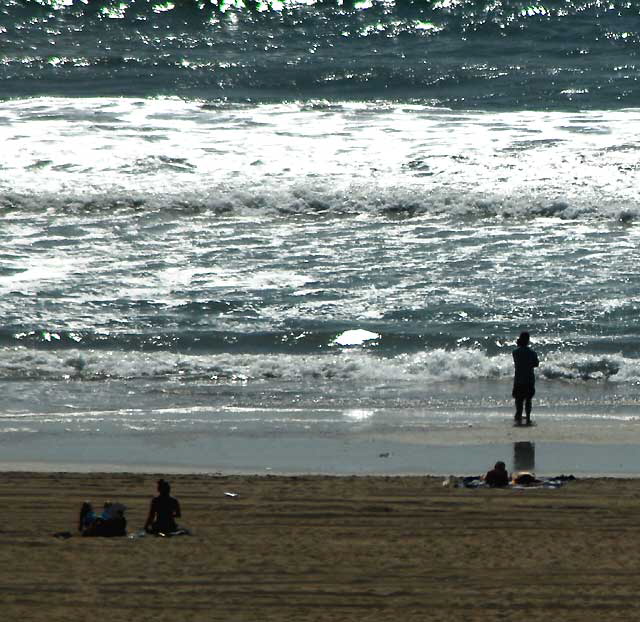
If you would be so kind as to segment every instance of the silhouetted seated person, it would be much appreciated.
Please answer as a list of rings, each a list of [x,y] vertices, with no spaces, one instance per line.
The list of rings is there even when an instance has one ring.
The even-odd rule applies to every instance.
[[[163,479],[160,479],[157,484],[158,495],[152,499],[147,519],[144,526],[145,532],[160,535],[166,535],[177,531],[178,529],[175,519],[181,517],[181,512],[178,500],[170,495],[170,484]]]
[[[504,487],[509,485],[509,476],[504,462],[498,461],[492,470],[488,471],[484,479],[486,484],[491,487]]]
[[[119,503],[105,502],[103,512],[98,516],[94,511],[92,505],[88,502],[84,502],[81,508],[80,512],[78,528],[82,536],[95,537],[113,537],[126,535],[126,519],[124,515],[126,510],[125,506]]]

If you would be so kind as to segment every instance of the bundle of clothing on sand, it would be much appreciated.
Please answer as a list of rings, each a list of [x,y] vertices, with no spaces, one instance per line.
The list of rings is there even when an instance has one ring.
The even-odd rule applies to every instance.
[[[482,488],[559,488],[568,482],[577,479],[572,475],[560,475],[549,477],[537,477],[534,473],[526,471],[515,472],[509,475],[504,462],[499,461],[484,475],[475,475],[459,477],[449,476],[443,482],[443,486],[450,487]]]

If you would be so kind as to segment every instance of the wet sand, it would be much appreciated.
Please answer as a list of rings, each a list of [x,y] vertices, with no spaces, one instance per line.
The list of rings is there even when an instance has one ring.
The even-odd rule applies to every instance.
[[[129,532],[136,531],[143,523],[157,476],[140,474],[44,473],[6,472],[0,476],[3,522],[0,534],[0,604],[4,621],[30,620],[117,619],[138,621],[379,620],[549,620],[640,620],[637,586],[640,578],[640,479],[592,479],[575,481],[558,490],[475,490],[442,488],[442,478],[423,477],[234,476],[178,475],[169,478],[183,508],[183,523],[194,535],[174,538],[81,538],[75,534],[77,511],[85,498],[99,504],[107,498],[128,505]],[[70,539],[54,538],[52,532],[74,531]],[[225,492],[239,493],[237,498],[226,497]]]
[[[541,439],[535,435],[539,428],[509,428],[514,434],[508,442],[487,435],[486,442],[453,442],[437,445],[386,436],[379,439],[368,437],[353,439],[308,437],[227,437],[184,440],[177,438],[165,445],[154,444],[152,435],[112,437],[95,434],[89,444],[65,434],[42,438],[35,444],[5,438],[0,445],[0,471],[59,472],[111,472],[206,474],[210,473],[299,475],[309,473],[340,476],[357,475],[397,476],[429,473],[435,475],[473,475],[482,473],[497,460],[503,460],[509,469],[535,471],[538,475],[555,476],[564,473],[584,477],[640,477],[639,439],[632,436],[628,443],[598,442],[560,442]],[[41,461],[35,462],[32,456],[38,456]]]

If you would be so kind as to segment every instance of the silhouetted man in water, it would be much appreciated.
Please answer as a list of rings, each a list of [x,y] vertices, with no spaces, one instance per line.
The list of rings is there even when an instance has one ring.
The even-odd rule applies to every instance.
[[[539,366],[539,362],[537,354],[529,346],[530,337],[528,332],[522,332],[516,342],[518,347],[513,352],[513,356],[515,368],[514,383],[512,395],[515,400],[516,411],[515,416],[515,421],[518,425],[522,423],[523,405],[525,410],[526,420],[526,424],[530,425],[530,418],[532,406],[532,399],[535,394],[535,379],[534,368]]]

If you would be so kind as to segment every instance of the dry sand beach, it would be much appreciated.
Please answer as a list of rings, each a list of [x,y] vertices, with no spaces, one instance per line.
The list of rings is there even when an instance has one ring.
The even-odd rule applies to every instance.
[[[170,477],[175,494],[183,505],[183,523],[194,531],[192,536],[175,538],[54,538],[52,532],[74,529],[81,501],[119,500],[127,505],[130,532],[142,526],[157,476],[136,474],[21,473],[7,472],[0,477],[3,522],[0,534],[0,606],[3,621],[88,619],[230,621],[277,620],[479,620],[640,620],[637,592],[640,576],[640,479],[577,479],[558,490],[476,490],[443,488],[442,478],[420,477],[236,476],[178,475]],[[237,498],[226,497],[225,492],[239,493]]]

